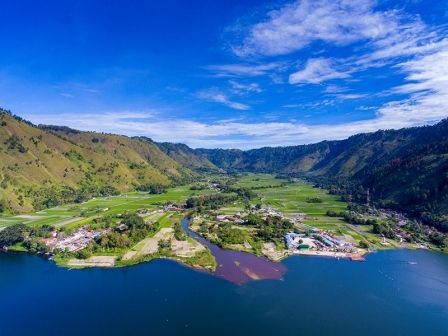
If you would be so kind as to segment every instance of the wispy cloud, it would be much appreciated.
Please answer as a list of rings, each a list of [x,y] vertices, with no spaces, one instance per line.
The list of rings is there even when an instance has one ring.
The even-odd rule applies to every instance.
[[[64,92],[59,93],[60,96],[67,98],[74,98],[74,95],[70,93]]]
[[[300,50],[306,55],[306,48],[317,43],[335,50],[342,47],[352,51],[353,56],[342,58],[330,58],[322,56],[318,58],[309,58],[304,67],[289,76],[289,84],[319,84],[332,80],[341,80],[356,79],[357,74],[370,68],[386,68],[392,73],[405,75],[403,83],[386,90],[389,96],[400,94],[408,97],[387,102],[377,108],[377,118],[358,125],[361,131],[371,129],[365,125],[400,127],[433,122],[448,116],[448,42],[446,25],[428,27],[418,15],[410,15],[401,10],[380,10],[375,0],[348,1],[344,0],[300,0],[284,5],[278,9],[268,12],[264,19],[243,29],[242,34],[244,38],[234,45],[233,52],[243,58],[281,56],[292,55],[296,56]],[[365,94],[354,92],[339,90],[340,86],[326,87],[326,92],[338,100],[358,99],[365,98]]]
[[[343,0],[301,0],[284,6],[277,10],[269,11],[265,20],[249,27],[242,42],[233,47],[234,52],[238,55],[243,57],[251,55],[284,55],[301,49],[316,41],[320,41],[337,45],[346,45],[357,41],[384,38],[392,31],[396,29],[397,13],[393,11],[385,12],[374,11],[373,7],[376,2],[372,0],[347,1]]]
[[[208,66],[205,68],[215,73],[215,76],[220,77],[242,77],[240,76],[248,77],[252,77],[265,75],[270,72],[277,69],[281,68],[283,65],[283,63],[277,62],[269,62],[271,63],[257,64],[235,64],[213,65]]]
[[[207,101],[212,102],[219,103],[236,110],[249,110],[250,106],[249,105],[238,102],[236,102],[232,100],[224,93],[216,89],[207,89],[209,90],[204,90],[197,93],[198,97]]]
[[[248,84],[235,81],[236,80],[229,80],[229,83],[231,87],[232,92],[236,94],[240,94],[254,93],[258,93],[262,92],[262,88],[261,90],[259,83],[248,83]]]
[[[389,119],[418,120],[428,122],[432,122],[439,120],[448,116],[448,46],[443,40],[439,45],[439,50],[435,52],[402,63],[397,66],[407,75],[407,83],[396,87],[394,91],[405,94],[409,94],[409,98],[403,100],[390,102],[379,109],[379,113],[385,118]]]
[[[313,59],[309,59],[303,69],[294,73],[289,76],[289,84],[316,84],[333,79],[338,79],[351,77],[348,73],[335,70],[332,65],[331,61],[329,59],[321,58],[317,58]]]
[[[411,114],[404,118],[401,114],[392,110],[394,106],[388,108],[381,110],[376,118],[366,120],[336,124],[324,124],[312,125],[294,121],[288,122],[262,122],[244,123],[237,120],[223,120],[213,123],[206,123],[197,121],[181,119],[157,119],[157,113],[147,112],[122,112],[57,115],[25,115],[26,118],[36,123],[61,124],[81,130],[96,131],[123,134],[131,136],[144,135],[152,138],[156,141],[183,142],[193,147],[224,148],[241,148],[245,149],[266,146],[280,146],[304,144],[327,140],[344,139],[351,135],[363,132],[371,132],[380,129],[389,129],[416,126],[435,122],[426,115]]]
[[[325,109],[329,111],[342,100],[364,99],[367,95],[351,89],[350,80],[362,80],[361,72],[374,68],[383,68],[382,76],[399,75],[385,90],[391,94],[382,96],[380,101],[361,102],[357,110],[370,110],[369,119],[334,123],[329,112],[327,122],[320,124],[284,119],[280,121],[268,120],[264,112],[242,119],[226,115],[226,119],[214,122],[201,121],[201,114],[195,119],[176,118],[174,113],[171,119],[154,111],[116,111],[107,113],[47,114],[23,115],[34,122],[60,124],[84,130],[93,130],[130,135],[145,135],[159,141],[183,142],[195,147],[251,148],[265,146],[293,145],[335,139],[341,139],[357,133],[430,124],[448,116],[448,41],[446,27],[429,27],[417,16],[406,15],[402,10],[380,10],[374,0],[302,0],[292,2],[268,13],[260,22],[249,25],[242,30],[243,39],[233,45],[233,51],[239,59],[236,63],[206,66],[207,71],[224,81],[218,87],[227,89],[210,89],[197,92],[196,98],[223,105],[238,111],[250,110],[251,106],[241,101],[246,95],[259,93],[262,89],[259,84],[262,76],[271,77],[281,84],[289,73],[289,83],[302,86],[298,88],[287,85],[278,89],[305,92],[305,85],[311,85],[310,89],[322,88],[322,99],[317,102],[315,94],[307,101],[307,96],[289,96],[287,100],[291,104],[279,101],[280,106],[290,109],[287,114],[297,117],[296,108],[300,112],[316,109]],[[300,60],[301,68],[291,70],[291,65]],[[278,111],[272,110],[272,117]],[[280,95],[270,96],[279,99]]]

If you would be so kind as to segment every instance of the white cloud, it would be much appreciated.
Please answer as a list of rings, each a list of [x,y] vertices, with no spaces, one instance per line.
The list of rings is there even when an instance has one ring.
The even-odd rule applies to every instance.
[[[218,90],[212,89],[208,89],[210,90],[205,90],[198,92],[197,96],[202,99],[212,102],[220,103],[226,106],[236,110],[249,110],[250,106],[245,104],[233,101],[225,94],[222,92]]]
[[[340,94],[334,94],[333,96],[339,99],[340,100],[354,100],[363,98],[367,97],[367,94],[363,94],[359,93],[358,94],[352,93],[342,93]]]
[[[62,92],[58,94],[61,96],[67,98],[74,98],[75,96],[73,94],[65,92]]]
[[[380,11],[376,6],[377,2],[373,0],[298,0],[268,13],[266,19],[249,27],[245,32],[245,37],[241,43],[234,47],[234,52],[241,57],[284,55],[300,51],[306,52],[305,48],[314,42],[321,42],[324,46],[343,47],[352,51],[353,56],[346,58],[310,58],[304,68],[290,75],[289,84],[319,84],[329,80],[353,77],[359,72],[374,67],[389,67],[389,71],[395,73],[400,72],[406,75],[402,84],[386,91],[390,93],[407,95],[408,97],[386,103],[377,108],[377,118],[358,125],[359,131],[370,130],[372,125],[395,127],[403,127],[433,122],[448,116],[448,49],[447,26],[429,27],[417,15],[411,16],[400,10]],[[338,87],[327,87],[326,92],[340,100],[364,98],[364,94],[349,92],[337,92]]]
[[[195,147],[218,148],[239,148],[246,149],[267,146],[281,146],[313,143],[324,140],[331,140],[342,139],[361,132],[371,132],[381,129],[389,129],[416,126],[434,122],[437,118],[428,118],[427,114],[421,115],[414,112],[406,114],[405,106],[392,105],[380,111],[377,117],[373,119],[336,124],[316,124],[310,125],[298,122],[261,122],[245,123],[233,120],[224,120],[213,123],[208,123],[182,119],[157,119],[157,114],[142,112],[120,112],[106,113],[43,115],[25,115],[24,117],[35,123],[60,124],[63,119],[63,125],[82,130],[99,131],[136,136],[147,136],[157,141],[180,142]],[[395,113],[394,109],[398,109],[400,113]],[[434,116],[440,116],[437,112]]]
[[[399,101],[390,102],[379,109],[379,113],[385,119],[398,119],[407,120],[410,122],[417,120],[420,122],[432,122],[448,117],[448,45],[442,40],[438,45],[439,50],[435,52],[409,60],[398,65],[403,72],[407,74],[406,83],[395,88],[396,93],[410,94],[409,98]]]
[[[303,69],[294,73],[290,75],[289,80],[289,84],[318,84],[325,81],[333,79],[337,79],[346,78],[350,76],[348,73],[338,71],[333,68],[330,60],[322,58],[317,58],[313,59],[309,59]]]
[[[248,77],[262,76],[274,70],[281,68],[284,64],[277,62],[270,62],[272,63],[258,64],[235,64],[213,65],[207,66],[206,69],[214,72],[217,77],[237,77],[241,76]]]
[[[250,27],[242,43],[232,48],[238,56],[261,55],[284,55],[301,49],[315,41],[321,41],[337,45],[346,45],[356,41],[385,38],[390,32],[396,30],[397,20],[397,13],[393,11],[389,12],[379,12],[374,10],[375,0],[301,0],[284,6],[277,10],[270,11],[267,15],[267,19]]]
[[[448,116],[448,40],[443,37],[448,35],[442,30],[428,28],[417,18],[407,16],[398,11],[379,12],[375,7],[376,2],[372,0],[301,0],[269,13],[267,19],[250,27],[243,42],[233,49],[241,57],[284,55],[302,50],[315,41],[336,47],[343,46],[352,48],[353,56],[345,59],[310,58],[302,69],[292,74],[288,80],[294,84],[318,84],[333,79],[345,79],[368,67],[392,66],[388,71],[398,71],[405,75],[404,82],[391,90],[396,94],[407,95],[402,99],[388,102],[382,106],[360,106],[359,110],[377,110],[374,118],[337,124],[331,123],[331,116],[325,124],[308,124],[296,121],[274,122],[242,122],[236,118],[209,123],[180,119],[159,119],[158,115],[151,112],[123,112],[70,115],[24,115],[33,122],[60,124],[62,119],[65,125],[84,130],[96,130],[131,135],[146,135],[158,141],[182,142],[194,147],[251,148],[265,146],[279,146],[311,143],[323,140],[342,139],[357,133],[430,124]],[[219,77],[232,78],[231,85],[234,93],[255,92],[260,88],[254,83],[249,84],[238,78],[272,75],[285,70],[285,63],[278,62],[213,65],[206,68]],[[322,106],[331,106],[341,99],[359,99],[366,95],[333,85],[326,87],[326,97],[322,101],[284,105],[285,108],[308,110]],[[222,104],[237,110],[248,110],[250,106],[232,100],[229,96],[218,90],[205,90],[197,94],[201,99]],[[356,42],[356,50],[350,45]]]
[[[260,84],[254,83],[249,83],[247,84],[238,82],[233,80],[229,80],[229,84],[231,85],[231,90],[236,94],[256,93],[258,93],[262,92],[262,90],[259,85]]]

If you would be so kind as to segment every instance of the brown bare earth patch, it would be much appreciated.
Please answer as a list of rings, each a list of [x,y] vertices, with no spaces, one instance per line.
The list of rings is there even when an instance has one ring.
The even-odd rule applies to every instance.
[[[278,251],[275,244],[273,243],[264,243],[262,249],[262,253],[267,257],[272,260],[277,261],[285,257],[286,253],[285,251]]]
[[[176,256],[183,257],[192,257],[197,253],[202,251],[206,248],[198,242],[192,239],[188,239],[184,241],[180,241],[172,238],[171,243],[171,247],[172,251]]]
[[[68,262],[68,266],[75,267],[113,267],[115,264],[116,257],[114,256],[93,256],[89,258],[84,260],[78,259],[72,259]]]

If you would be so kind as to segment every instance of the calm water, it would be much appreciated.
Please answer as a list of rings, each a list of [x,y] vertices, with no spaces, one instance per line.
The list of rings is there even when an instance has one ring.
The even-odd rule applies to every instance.
[[[364,263],[312,257],[293,257],[283,262],[288,269],[282,280],[261,280],[237,285],[218,277],[188,269],[172,261],[160,260],[128,268],[72,270],[64,269],[38,257],[21,254],[0,254],[0,335],[196,335],[439,335],[448,335],[448,256],[422,251],[398,250],[371,254]]]

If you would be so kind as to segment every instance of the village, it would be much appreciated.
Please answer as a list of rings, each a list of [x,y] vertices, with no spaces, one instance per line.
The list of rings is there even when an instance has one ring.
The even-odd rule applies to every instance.
[[[78,252],[87,247],[90,242],[108,231],[109,230],[104,230],[100,231],[96,230],[91,230],[84,227],[79,229],[69,236],[53,231],[50,238],[42,238],[42,242],[47,246],[50,252],[62,251],[71,252]]]
[[[269,217],[277,217],[281,219],[290,221],[296,229],[292,232],[287,232],[284,236],[284,249],[280,251],[277,245],[270,243],[264,243],[263,253],[269,258],[275,260],[279,260],[290,255],[312,255],[333,257],[340,258],[349,258],[353,260],[363,260],[362,256],[367,252],[357,248],[354,243],[346,240],[341,237],[337,238],[330,232],[325,230],[321,230],[302,223],[307,214],[300,213],[290,214],[286,216],[272,207],[261,207],[251,206],[249,210],[238,212],[234,214],[221,214],[217,211],[212,211],[208,214],[193,217],[192,221],[197,222],[203,220],[213,220],[219,223],[227,223],[242,226],[248,226],[247,218],[250,214],[254,214],[265,220]]]

